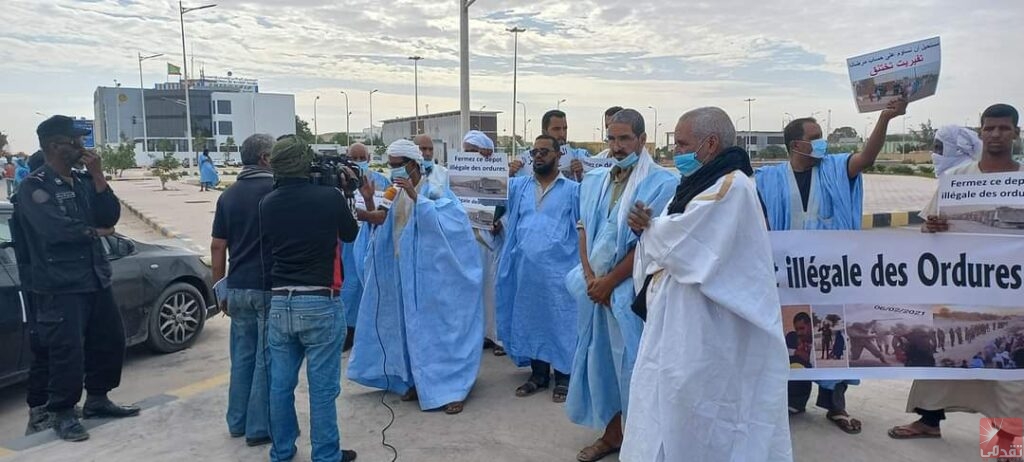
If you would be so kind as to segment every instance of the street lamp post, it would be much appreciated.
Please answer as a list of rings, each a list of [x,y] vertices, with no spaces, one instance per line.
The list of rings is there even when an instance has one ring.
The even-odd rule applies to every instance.
[[[380,90],[375,89],[369,92],[369,103],[370,133],[370,145],[373,149],[375,140],[374,137],[374,127],[372,113],[372,95]]]
[[[525,31],[527,29],[516,26],[511,29],[506,29],[506,31],[512,33],[514,36],[514,53],[513,76],[513,97],[512,120],[511,124],[512,130],[512,143],[515,147],[516,113],[517,93],[517,67],[518,45],[518,34]],[[525,110],[524,111],[524,118],[526,117]]]
[[[317,103],[321,96],[317,95],[314,100],[314,103],[313,107],[314,111],[314,116],[313,120],[314,124],[314,144],[318,144],[319,142],[318,128],[317,111]]]
[[[524,144],[528,143],[527,142],[527,136],[526,132],[527,122],[526,124],[527,118],[527,109],[525,103],[521,102],[522,101],[517,101],[517,105],[518,104],[523,106],[523,111],[524,115],[523,117],[524,121],[523,136],[524,140]]]
[[[524,122],[524,140],[528,137],[527,133],[529,121],[530,122],[532,121],[532,119],[526,119]]]
[[[748,105],[748,114],[747,118],[748,122],[748,127],[746,143],[745,150],[749,150],[750,146],[750,141],[752,134],[752,102],[757,100],[754,98],[748,98],[744,100]]]
[[[217,4],[209,4],[198,7],[188,8],[183,7],[182,2],[179,0],[179,16],[181,28],[182,48],[183,76],[186,114],[186,138],[188,150],[191,156],[194,153],[193,146],[189,91],[189,79],[187,61],[185,35],[183,16],[189,12],[215,7]]]
[[[415,120],[415,125],[416,129],[414,134],[419,134],[421,130],[420,129],[419,113],[418,96],[418,61],[424,59],[419,56],[412,56],[407,59],[414,61],[414,88]]]
[[[346,142],[351,145],[349,138],[351,136],[350,125],[349,126],[351,112],[349,110],[349,101],[347,93],[344,91],[339,92],[345,96],[346,126]]]
[[[556,104],[556,109],[560,109],[560,104],[567,101],[566,99],[560,99]]]
[[[654,133],[654,146],[656,151],[658,142],[657,144],[658,139],[657,134],[658,128],[657,130],[658,124],[658,112],[656,108],[650,105],[649,104],[648,108],[653,110],[655,114]]]
[[[469,54],[469,8],[477,0],[460,0],[460,125],[461,133],[465,133],[469,131],[470,127],[470,109]]]
[[[143,79],[142,62],[149,59],[152,59],[163,56],[163,54],[158,54],[143,56],[140,51],[138,55],[140,82],[140,99],[142,107],[143,142],[143,154],[148,153],[148,136],[145,104],[144,95],[144,86]]]

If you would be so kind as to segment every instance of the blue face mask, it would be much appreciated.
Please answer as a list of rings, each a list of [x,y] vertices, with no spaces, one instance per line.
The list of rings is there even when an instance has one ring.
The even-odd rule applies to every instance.
[[[621,160],[617,160],[616,166],[622,169],[626,169],[631,167],[637,163],[639,157],[637,153],[633,152],[626,157]]]
[[[824,158],[827,152],[828,144],[827,140],[823,139],[817,139],[810,142],[812,149],[810,156],[811,157],[818,159]]]
[[[694,173],[702,167],[702,163],[697,159],[696,152],[692,152],[674,156],[673,158],[675,166],[682,176],[687,177]]]
[[[360,168],[364,175],[368,173],[369,171],[369,162],[367,161],[362,161],[360,162],[355,162],[356,165]]]
[[[434,164],[435,163],[431,160],[423,160],[422,165],[423,169],[428,170],[433,168]]]
[[[401,167],[391,168],[390,171],[391,180],[393,181],[397,179],[408,179],[409,175],[404,165]]]

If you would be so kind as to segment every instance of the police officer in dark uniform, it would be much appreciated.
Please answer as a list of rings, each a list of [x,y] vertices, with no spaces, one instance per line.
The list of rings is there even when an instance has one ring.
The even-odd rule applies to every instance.
[[[111,267],[104,254],[100,237],[110,235],[120,216],[120,203],[107,184],[96,152],[83,148],[82,137],[90,131],[74,127],[74,120],[65,116],[54,116],[38,125],[37,132],[46,163],[27,178],[19,187],[16,211],[30,262],[27,272],[31,281],[31,303],[36,316],[36,326],[41,344],[49,353],[49,398],[45,408],[52,414],[53,427],[59,438],[70,441],[82,441],[90,437],[75,415],[74,407],[80,400],[84,383],[87,396],[82,412],[85,417],[124,417],[138,415],[139,407],[114,405],[107,397],[108,392],[119,385],[125,350],[125,336],[122,318],[111,293]],[[84,165],[87,173],[76,172],[71,169]]]

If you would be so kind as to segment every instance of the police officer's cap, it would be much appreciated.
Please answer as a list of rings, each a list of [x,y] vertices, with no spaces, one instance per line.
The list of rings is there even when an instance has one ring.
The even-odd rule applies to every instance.
[[[77,137],[91,134],[91,130],[75,126],[74,119],[70,117],[61,115],[55,115],[40,123],[36,131],[39,138],[43,138],[51,136],[58,136]]]

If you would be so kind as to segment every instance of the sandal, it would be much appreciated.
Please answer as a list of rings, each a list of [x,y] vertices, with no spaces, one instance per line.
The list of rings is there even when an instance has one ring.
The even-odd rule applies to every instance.
[[[400,401],[406,402],[418,400],[418,394],[415,387],[411,387],[405,394],[401,396]]]
[[[620,448],[610,446],[610,445],[600,438],[593,443],[579,452],[576,459],[580,462],[596,462],[608,456],[619,452]]]
[[[853,418],[844,412],[836,413],[829,412],[826,416],[832,423],[848,434],[860,434],[862,429],[861,422],[858,420]]]
[[[568,385],[556,385],[553,390],[552,402],[557,403],[563,403],[566,401],[568,392]]]
[[[534,394],[538,391],[542,389],[547,389],[549,385],[548,383],[541,384],[536,382],[532,379],[530,379],[525,383],[517,388],[515,393],[517,397],[526,397],[530,396]]]
[[[493,349],[493,355],[497,357],[507,356],[506,355],[507,353],[503,347],[499,345],[495,345]]]
[[[445,414],[451,415],[455,415],[461,413],[464,409],[464,402],[460,401],[447,404],[444,409]]]
[[[907,425],[893,427],[887,431],[889,437],[897,440],[918,439],[934,439],[941,438],[941,431],[937,428],[933,429],[917,422]]]

